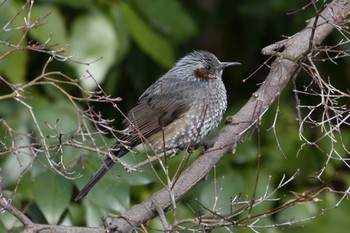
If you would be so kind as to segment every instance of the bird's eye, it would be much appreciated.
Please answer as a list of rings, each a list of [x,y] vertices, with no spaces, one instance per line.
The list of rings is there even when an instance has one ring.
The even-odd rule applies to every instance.
[[[205,69],[210,70],[211,68],[211,66],[210,65],[206,65],[205,68]]]

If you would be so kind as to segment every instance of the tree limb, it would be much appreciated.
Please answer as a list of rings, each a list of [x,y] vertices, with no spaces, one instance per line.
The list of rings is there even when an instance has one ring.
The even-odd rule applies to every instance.
[[[24,226],[24,233],[38,233],[36,232],[45,233],[104,233],[105,231],[104,229],[100,228],[74,227],[66,226],[59,226],[40,224],[33,223],[27,216],[15,207],[13,206],[9,200],[2,196],[0,196],[0,206],[4,209],[10,213],[20,221]]]
[[[165,211],[169,210],[172,206],[172,201],[171,196],[174,196],[176,201],[180,199],[207,175],[225,154],[234,151],[237,144],[244,133],[259,121],[259,120],[279,96],[291,78],[295,76],[299,71],[300,61],[313,51],[311,46],[320,44],[337,25],[341,25],[347,22],[347,17],[350,11],[350,3],[346,0],[334,0],[332,3],[328,4],[322,12],[316,17],[310,20],[305,28],[300,32],[285,41],[284,49],[275,60],[272,64],[270,72],[268,76],[257,91],[253,94],[249,101],[242,107],[238,113],[233,116],[229,117],[226,125],[220,132],[213,147],[203,152],[179,177],[169,193],[169,188],[166,187],[155,193],[147,200],[140,204],[134,206],[120,217],[114,218],[109,227],[109,231],[129,232],[148,222],[152,219],[157,216],[157,208],[152,204],[152,200],[157,200],[157,204]]]
[[[227,123],[217,137],[214,146],[207,150],[202,152],[200,156],[185,170],[182,173],[172,187],[166,187],[155,193],[149,199],[144,202],[134,206],[120,217],[113,218],[107,230],[111,232],[129,232],[146,224],[152,219],[173,207],[174,200],[178,201],[189,191],[207,175],[226,153],[233,152],[244,133],[258,122],[264,114],[279,96],[291,78],[295,76],[299,71],[301,62],[313,51],[314,46],[321,43],[333,29],[348,22],[347,17],[350,11],[350,4],[348,0],[334,0],[316,17],[308,22],[307,26],[300,32],[284,41],[269,47],[275,49],[279,49],[283,46],[285,50],[269,53],[277,57],[271,65],[271,69],[269,75],[259,88],[237,114],[228,118]],[[8,202],[4,197],[0,196],[0,205],[7,211],[22,222],[26,233],[36,232],[45,233],[76,232],[101,233],[106,231],[102,228],[97,228],[75,227],[35,224],[22,213]]]

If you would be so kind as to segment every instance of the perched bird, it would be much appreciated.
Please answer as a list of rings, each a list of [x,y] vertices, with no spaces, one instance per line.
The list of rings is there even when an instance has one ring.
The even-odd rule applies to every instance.
[[[118,141],[113,147],[112,152],[114,156],[121,157],[127,153],[129,149],[143,143],[153,150],[157,152],[165,151],[173,149],[183,149],[195,146],[206,136],[216,128],[222,119],[227,107],[227,101],[226,90],[222,80],[222,74],[224,69],[229,66],[239,65],[241,63],[235,62],[220,62],[215,55],[206,51],[195,51],[190,53],[178,61],[174,67],[161,77],[141,95],[135,107],[128,112],[127,117],[123,122],[124,128],[123,133]],[[115,163],[111,157],[107,157],[102,165],[80,192],[75,200],[79,200],[85,196],[90,190]]]

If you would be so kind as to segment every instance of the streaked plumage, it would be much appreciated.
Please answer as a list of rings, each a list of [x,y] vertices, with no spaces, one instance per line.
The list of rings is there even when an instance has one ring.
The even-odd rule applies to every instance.
[[[154,150],[159,152],[163,150],[176,149],[184,149],[195,145],[216,128],[222,119],[227,107],[227,100],[225,87],[221,79],[223,69],[228,66],[240,64],[238,63],[222,63],[211,53],[204,51],[194,51],[178,61],[175,66],[160,78],[141,95],[136,105],[128,112],[127,117],[123,122],[124,129],[119,141],[114,145],[112,150],[115,156],[120,157],[127,153],[128,149],[143,143],[147,145]],[[83,198],[89,191],[115,162],[109,156],[100,168],[81,191],[75,200]]]

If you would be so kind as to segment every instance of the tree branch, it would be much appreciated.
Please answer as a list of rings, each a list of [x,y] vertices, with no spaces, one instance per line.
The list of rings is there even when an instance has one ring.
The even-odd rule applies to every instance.
[[[9,200],[2,196],[0,196],[0,205],[1,207],[9,212],[20,221],[23,225],[28,226],[33,224],[33,222],[24,214],[19,210],[13,206]]]
[[[350,4],[348,0],[334,0],[319,14],[314,19],[310,20],[306,28],[288,39],[268,47],[269,48],[278,49],[279,52],[269,51],[272,55],[276,56],[276,60],[272,63],[269,75],[259,88],[237,114],[228,118],[226,124],[217,137],[213,147],[205,151],[185,170],[182,173],[171,187],[166,187],[152,195],[149,199],[142,203],[134,206],[120,217],[113,218],[108,228],[110,232],[116,231],[125,232],[129,232],[146,224],[152,219],[159,215],[164,215],[164,212],[174,207],[174,202],[179,200],[208,174],[226,153],[233,152],[244,133],[258,122],[264,114],[279,96],[291,78],[298,74],[301,62],[313,52],[314,46],[320,44],[333,29],[348,22],[346,18],[350,11]],[[22,222],[25,233],[39,232],[42,233],[79,232],[98,233],[106,232],[102,227],[98,228],[75,227],[35,224],[30,219],[9,203],[7,199],[0,195],[0,206]],[[163,225],[168,226],[164,218]],[[281,47],[285,48],[281,52]]]
[[[28,217],[15,207],[4,197],[0,195],[0,206],[10,213],[20,221],[24,226],[24,233],[38,233],[36,232],[45,233],[103,233],[106,231],[102,228],[94,228],[80,227],[60,226],[37,224],[33,223]]]
[[[271,65],[271,69],[269,75],[260,87],[238,113],[233,116],[229,117],[226,125],[220,132],[213,147],[203,152],[179,177],[176,183],[171,189],[166,187],[154,194],[149,199],[142,203],[134,206],[120,217],[114,218],[109,227],[109,231],[129,232],[138,227],[145,224],[152,219],[157,216],[157,208],[160,207],[165,211],[169,210],[172,206],[172,195],[177,202],[190,190],[206,176],[225,154],[234,151],[240,139],[245,132],[259,121],[263,115],[279,96],[291,78],[298,74],[301,61],[311,53],[313,48],[309,45],[319,45],[337,25],[341,25],[347,22],[346,18],[350,11],[350,3],[346,0],[334,0],[332,3],[328,4],[322,12],[316,17],[310,20],[305,28],[300,32],[285,41],[283,50]],[[152,200],[157,200],[157,206],[152,203]]]

